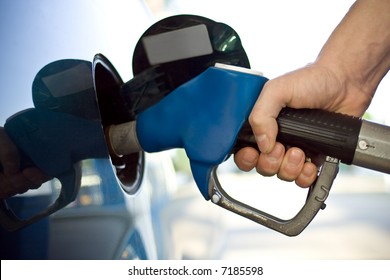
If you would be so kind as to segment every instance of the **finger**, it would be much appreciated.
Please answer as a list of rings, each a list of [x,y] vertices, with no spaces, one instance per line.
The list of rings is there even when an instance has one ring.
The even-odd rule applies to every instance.
[[[260,155],[257,166],[257,172],[262,175],[265,176],[272,176],[278,173],[284,158],[285,150],[284,146],[281,144],[277,142],[274,147],[268,154],[262,153]]]
[[[14,191],[14,187],[13,189],[11,182],[10,184],[9,178],[5,176],[6,175],[0,173],[0,199],[4,199],[9,197],[10,196],[9,193],[13,191]]]
[[[240,170],[248,172],[249,171],[253,169],[256,165],[259,157],[259,153],[256,149],[249,147],[245,147],[238,151],[234,156],[234,160],[237,166]]]
[[[35,187],[32,182],[27,179],[23,174],[19,173],[18,174],[10,176],[6,176],[2,174],[0,174],[0,198],[4,199],[15,195],[23,193],[27,191],[31,188]]]
[[[258,147],[262,153],[269,153],[274,147],[278,130],[276,119],[284,105],[284,103],[276,98],[275,92],[274,81],[268,81],[265,85],[261,93],[259,98],[255,104],[253,108],[249,117],[249,122],[251,126],[257,142]]]
[[[286,181],[294,181],[300,174],[303,168],[305,161],[305,155],[303,151],[301,149],[297,148],[290,148],[286,153],[283,160],[278,174],[278,178],[279,178]]]
[[[301,173],[300,173],[295,181],[296,184],[301,187],[304,188],[310,187],[314,182],[316,180],[318,171],[316,165],[310,162],[305,162]]]
[[[5,174],[15,174],[18,172],[20,163],[19,154],[17,147],[16,147],[6,133],[4,129],[5,128],[0,128],[0,164],[3,168],[4,175]]]
[[[259,151],[251,147],[245,147],[238,151],[234,156],[234,160],[239,169],[243,171],[248,171],[252,170],[256,166],[258,158],[259,158]]]
[[[36,188],[40,186],[44,183],[53,178],[45,174],[40,170],[36,168],[27,168],[22,171],[22,172],[25,178],[33,184],[34,188]]]

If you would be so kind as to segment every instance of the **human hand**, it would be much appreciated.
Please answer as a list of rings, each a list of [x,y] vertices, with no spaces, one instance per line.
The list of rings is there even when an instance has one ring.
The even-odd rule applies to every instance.
[[[235,154],[235,161],[240,170],[249,171],[255,167],[259,173],[265,176],[272,176],[276,174],[281,179],[287,181],[295,181],[300,187],[309,187],[317,177],[317,167],[314,163],[306,161],[305,153],[301,149],[294,147],[287,149],[280,143],[276,142],[276,138],[278,130],[276,119],[283,107],[321,109],[357,116],[361,116],[368,107],[370,100],[366,94],[351,86],[347,87],[343,75],[327,68],[319,63],[315,63],[277,78],[266,83],[250,115],[249,120],[259,148],[261,152],[260,154],[253,148],[244,148]]]
[[[51,179],[48,175],[44,174],[41,170],[35,167],[28,167],[21,170],[20,167],[20,155],[17,148],[5,132],[4,128],[0,127],[0,199],[4,199],[12,196],[26,192],[30,189],[40,188],[41,184]]]
[[[361,1],[357,0],[351,7],[346,15],[330,36],[320,52],[315,63],[267,82],[262,91],[251,113],[249,120],[261,154],[252,148],[245,148],[236,153],[235,161],[240,170],[249,171],[255,167],[261,175],[269,176],[277,174],[279,178],[289,181],[295,181],[300,187],[308,187],[315,181],[317,169],[313,163],[305,162],[305,155],[302,150],[294,147],[286,150],[283,145],[275,141],[278,129],[276,119],[282,108],[287,107],[298,109],[321,109],[360,117],[367,109],[381,80],[390,69],[390,18],[388,14],[390,6],[390,1]]]

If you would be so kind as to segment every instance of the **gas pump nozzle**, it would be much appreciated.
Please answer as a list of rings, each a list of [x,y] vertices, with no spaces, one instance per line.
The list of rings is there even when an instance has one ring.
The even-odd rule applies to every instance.
[[[306,203],[296,216],[289,220],[283,220],[235,200],[226,193],[219,182],[216,169],[228,156],[244,146],[256,146],[247,118],[267,79],[248,69],[217,64],[216,67],[211,67],[195,78],[178,88],[157,104],[139,114],[136,121],[110,127],[107,137],[110,143],[110,151],[119,155],[143,150],[147,152],[156,152],[174,148],[184,148],[190,162],[193,176],[200,191],[205,198],[220,206],[265,226],[289,236],[298,235],[311,221],[320,209],[325,207],[324,203],[328,196],[334,180],[338,172],[339,162],[356,165],[390,174],[390,127],[372,123],[355,117],[318,110],[300,110],[285,108],[278,117],[279,131],[278,140],[287,145],[294,145],[314,154],[321,154],[326,156],[316,181],[310,189]]]

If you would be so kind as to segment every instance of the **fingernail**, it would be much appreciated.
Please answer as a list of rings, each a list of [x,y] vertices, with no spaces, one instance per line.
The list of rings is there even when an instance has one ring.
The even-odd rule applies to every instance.
[[[306,177],[307,178],[308,178],[312,177],[313,173],[313,169],[306,167],[304,167],[302,171],[302,175]]]
[[[257,144],[261,152],[266,153],[270,152],[269,151],[269,140],[267,136],[268,135],[263,134],[258,136],[257,135],[256,140]]]
[[[268,156],[268,160],[274,162],[278,162],[283,155],[284,151],[283,146],[279,145],[275,145],[274,149],[270,152]]]
[[[242,162],[249,167],[252,167],[256,165],[257,159],[257,158],[256,154],[251,153],[247,153],[243,155]]]
[[[299,165],[302,159],[302,155],[303,156],[301,151],[297,150],[292,150],[288,159],[288,163],[292,165],[297,166]]]

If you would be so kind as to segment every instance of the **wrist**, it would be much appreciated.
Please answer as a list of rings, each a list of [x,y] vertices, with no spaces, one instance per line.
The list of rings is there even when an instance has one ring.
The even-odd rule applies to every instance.
[[[345,97],[352,96],[350,101],[354,103],[360,103],[359,107],[366,109],[368,106],[380,82],[389,70],[390,62],[390,39],[388,10],[390,7],[390,1],[373,0],[369,1],[358,1],[357,0],[351,8],[344,18],[336,28],[322,49],[317,59],[316,64],[331,70],[343,86],[341,92]]]
[[[323,89],[331,100],[327,100],[328,104],[327,109],[332,111],[357,116],[362,116],[370,104],[376,88],[371,88],[367,86],[363,86],[360,77],[351,75],[351,73],[341,64],[331,62],[320,58],[311,66],[318,69],[318,72],[321,73],[326,84],[326,88]]]

